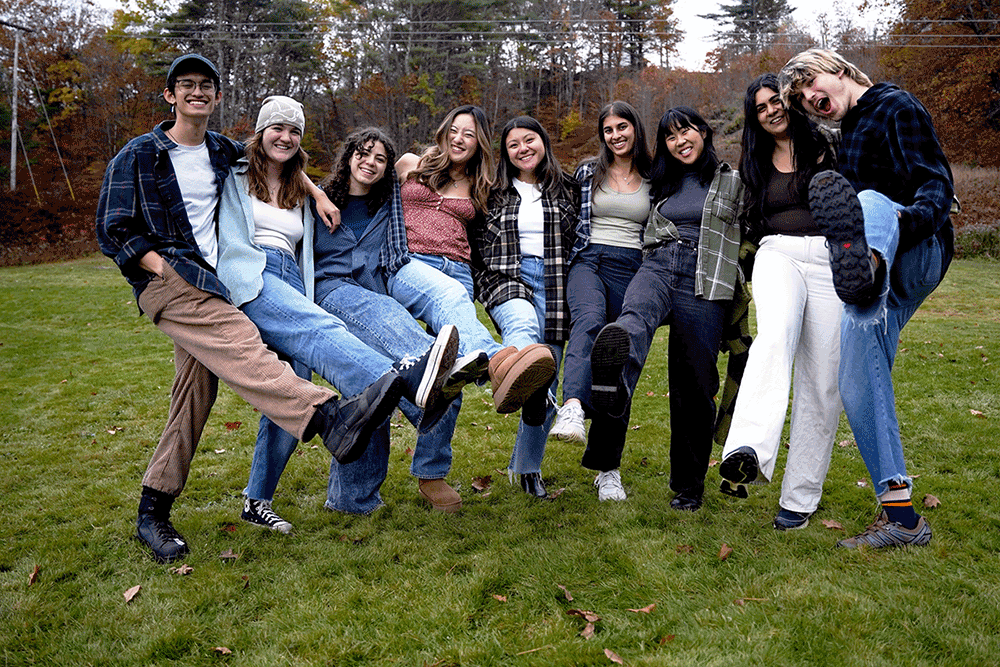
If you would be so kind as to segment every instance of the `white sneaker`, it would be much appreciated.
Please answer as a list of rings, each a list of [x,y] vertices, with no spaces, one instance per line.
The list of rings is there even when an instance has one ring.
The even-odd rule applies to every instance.
[[[584,412],[581,405],[575,401],[559,408],[556,420],[549,432],[549,437],[556,440],[574,442],[586,444],[586,434],[584,422]]]
[[[598,488],[598,495],[599,501],[614,500],[619,501],[623,501],[627,499],[626,493],[622,484],[619,469],[598,473],[593,484]]]

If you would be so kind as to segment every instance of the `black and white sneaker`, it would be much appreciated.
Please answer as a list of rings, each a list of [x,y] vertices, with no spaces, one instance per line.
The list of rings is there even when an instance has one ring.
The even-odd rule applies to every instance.
[[[458,396],[466,385],[472,383],[479,383],[488,379],[489,357],[483,350],[477,350],[457,358],[454,363],[442,391],[446,400],[451,400]]]
[[[249,498],[244,498],[244,508],[241,515],[242,520],[254,525],[268,528],[285,534],[289,534],[293,528],[292,524],[282,518],[272,510],[272,501],[266,500],[257,500]]]
[[[444,325],[431,347],[420,357],[407,356],[392,366],[404,381],[403,396],[419,408],[426,409],[429,404],[433,405],[439,400],[442,389],[450,374],[457,355],[459,340],[457,329],[452,325]]]

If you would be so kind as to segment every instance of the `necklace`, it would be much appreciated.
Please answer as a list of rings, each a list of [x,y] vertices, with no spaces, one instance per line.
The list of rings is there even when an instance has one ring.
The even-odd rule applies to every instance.
[[[630,166],[627,178],[623,178],[612,170],[612,174],[619,185],[624,187],[628,187],[634,175],[635,175],[633,171]]]

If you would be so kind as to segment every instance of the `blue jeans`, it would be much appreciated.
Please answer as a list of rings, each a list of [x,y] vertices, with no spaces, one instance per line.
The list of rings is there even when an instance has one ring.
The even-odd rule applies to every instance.
[[[886,280],[879,299],[870,306],[862,308],[852,305],[845,305],[841,329],[841,351],[839,384],[842,401],[861,454],[871,476],[876,496],[887,493],[889,483],[912,485],[912,479],[907,475],[899,432],[891,374],[901,330],[920,305],[941,281],[947,268],[945,250],[936,238],[925,239],[915,246],[897,254],[899,239],[899,224],[897,213],[903,207],[877,192],[868,190],[857,194],[863,210],[866,239],[869,247],[877,251],[886,265]]]
[[[420,356],[434,341],[402,305],[392,298],[355,285],[343,284],[327,294],[319,305],[326,311],[342,320],[350,331],[371,348],[393,359],[400,359],[407,355]],[[389,451],[389,428],[386,424],[372,440],[368,448],[359,460],[347,465],[341,465],[334,458],[331,462],[328,495],[325,505],[330,509],[353,513],[369,513],[383,504],[378,490],[387,475]],[[449,473],[452,457],[451,444],[461,404],[459,395],[439,423],[427,434],[419,434],[411,463],[411,474],[420,479],[441,479]],[[400,410],[416,428],[423,413],[411,403],[405,400],[400,402]]]
[[[642,262],[641,250],[598,244],[591,244],[578,254],[569,270],[567,284],[567,299],[571,315],[571,332],[566,348],[566,360],[564,372],[563,400],[576,397],[590,413],[591,370],[590,357],[594,341],[603,326],[616,320],[620,314],[625,294],[629,284]]]
[[[518,298],[509,300],[493,308],[490,313],[502,335],[505,346],[514,346],[520,349],[531,344],[543,342],[546,309],[545,296],[544,263],[543,258],[523,256],[521,260],[520,269],[521,279],[532,289],[532,302]],[[562,355],[562,345],[549,343],[555,357],[557,373],[549,390],[549,399],[544,423],[539,426],[528,426],[522,420],[519,425],[514,447],[508,468],[511,473],[522,474],[539,472],[544,454],[547,437],[556,413],[554,405],[558,381],[558,370]]]
[[[474,290],[470,266],[438,255],[412,254],[409,262],[399,269],[388,281],[388,293],[407,309],[413,317],[426,323],[431,330],[439,332],[443,325],[452,324],[458,329],[460,340],[459,352],[463,355],[481,349],[491,358],[501,347],[479,320],[474,301]]]
[[[241,308],[257,326],[265,343],[294,362],[295,371],[303,377],[311,377],[308,368],[314,370],[345,395],[357,394],[391,369],[392,361],[406,355],[388,356],[381,349],[368,345],[350,331],[346,323],[307,299],[298,264],[288,252],[266,247],[267,262],[263,275],[264,284],[260,294]],[[243,493],[254,499],[272,499],[278,480],[297,444],[297,440],[263,416],[259,427],[249,481]],[[366,482],[341,503],[346,511],[369,512],[381,503],[377,490],[386,474],[383,468],[380,479],[366,470],[363,476]],[[447,433],[448,449],[447,462],[450,466],[450,433],[447,421],[451,416],[457,417],[457,405],[453,408],[427,436]],[[388,421],[373,436],[369,449],[380,450],[379,443],[383,441],[387,461],[388,449]],[[430,344],[430,338],[413,322],[413,328],[424,338],[415,338],[413,345],[420,355]],[[419,410],[407,401],[401,401],[400,406],[411,420],[419,418]],[[438,460],[443,456],[438,453],[428,458]],[[364,468],[360,461],[349,465]],[[331,466],[340,466],[334,459]]]
[[[622,313],[617,322],[630,335],[630,356],[623,370],[622,380],[630,397],[634,392],[658,327],[669,324],[668,347],[668,376],[671,436],[670,449],[670,489],[693,498],[702,496],[711,451],[716,409],[714,400],[720,385],[717,362],[729,301],[708,301],[695,295],[694,282],[697,249],[686,243],[673,242],[649,252],[625,294]],[[602,456],[601,443],[590,438],[584,460],[585,467],[601,470],[616,469],[622,455],[617,442],[606,442]]]
[[[571,332],[566,348],[566,359],[564,371],[563,402],[570,398],[579,399],[586,413],[592,419],[587,441],[596,443],[596,447],[588,450],[582,462],[583,467],[604,471],[617,468],[624,445],[630,416],[630,405],[621,416],[614,417],[593,411],[591,405],[591,372],[590,357],[594,341],[603,326],[619,318],[627,288],[642,262],[642,250],[599,244],[590,244],[576,256],[568,273],[567,299],[571,315]],[[597,451],[618,453],[610,456],[592,456]]]

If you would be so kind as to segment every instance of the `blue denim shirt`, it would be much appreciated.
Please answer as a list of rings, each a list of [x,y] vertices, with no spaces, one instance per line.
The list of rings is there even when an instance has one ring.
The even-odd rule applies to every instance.
[[[241,158],[224,186],[219,207],[219,249],[218,276],[230,291],[233,305],[240,306],[257,297],[263,288],[262,276],[266,263],[266,256],[263,249],[254,242],[255,226],[252,202],[249,193],[247,171],[249,167],[246,158]],[[307,292],[306,296],[311,299],[313,283],[311,279],[313,268],[313,221],[318,219],[313,198],[309,196],[303,210],[303,237],[297,252],[297,259]]]
[[[380,294],[388,294],[386,283],[389,277],[409,261],[408,251],[398,182],[394,182],[393,190],[389,200],[378,210],[360,238],[343,225],[331,233],[320,221],[316,221],[315,240],[315,301],[320,302],[332,291],[343,284],[355,284]]]
[[[139,267],[139,261],[148,251],[156,251],[178,274],[195,287],[228,300],[229,292],[199,252],[168,151],[177,145],[164,133],[174,125],[173,120],[163,122],[150,132],[130,141],[108,165],[100,193],[96,218],[97,239],[102,253],[113,259],[131,286],[137,300],[152,275]],[[215,175],[215,183],[220,196],[230,168],[243,153],[243,145],[215,132],[206,132],[206,142]]]

